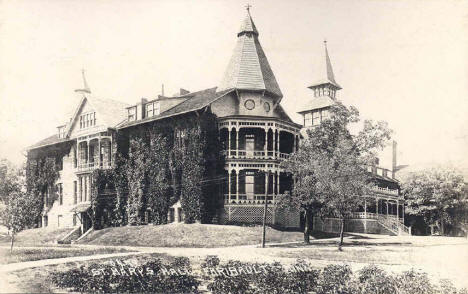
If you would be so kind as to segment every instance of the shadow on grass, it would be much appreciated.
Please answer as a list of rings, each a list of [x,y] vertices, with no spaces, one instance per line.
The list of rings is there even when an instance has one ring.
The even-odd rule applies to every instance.
[[[277,244],[269,246],[270,247],[296,248],[317,247],[323,247],[338,246],[339,240],[339,234],[335,233],[329,233],[317,231],[314,231],[310,234],[311,236],[310,244],[306,244],[302,242],[293,243],[285,244]],[[373,242],[373,240],[377,240],[381,238],[377,237],[360,235],[351,233],[344,233],[344,242],[343,247],[351,247],[374,246],[379,247],[392,246],[396,246],[411,245],[411,242]]]

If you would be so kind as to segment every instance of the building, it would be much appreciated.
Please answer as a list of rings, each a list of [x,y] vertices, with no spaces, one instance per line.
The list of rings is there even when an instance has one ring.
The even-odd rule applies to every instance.
[[[395,172],[397,171],[396,158],[396,142],[393,142],[393,163],[392,170],[380,167],[377,158],[375,166],[368,166],[368,172],[373,174],[375,182],[374,194],[365,198],[365,204],[359,211],[354,213],[346,223],[345,231],[356,232],[375,233],[410,234],[409,228],[404,226],[404,200],[399,192],[399,183],[395,178]],[[337,96],[337,92],[342,89],[336,81],[329,55],[326,41],[324,41],[324,54],[323,63],[320,68],[323,76],[308,87],[312,92],[310,98],[299,112],[303,118],[303,133],[305,137],[306,135],[304,131],[308,128],[313,128],[329,117],[329,108],[336,103]],[[333,232],[340,232],[340,223],[339,219],[331,218],[322,219],[315,216],[313,224],[314,230]]]
[[[44,207],[41,226],[64,227],[73,227],[79,236],[91,227],[91,197],[93,186],[91,175],[93,171],[110,169],[114,167],[118,150],[128,149],[129,139],[137,129],[149,130],[153,125],[164,124],[172,126],[171,132],[175,133],[174,138],[181,139],[185,134],[183,129],[175,126],[178,122],[207,113],[215,116],[220,147],[224,156],[224,169],[219,176],[222,180],[218,197],[222,204],[217,211],[217,221],[223,223],[262,222],[265,201],[268,201],[267,222],[284,227],[300,227],[300,215],[299,211],[284,211],[276,207],[276,198],[292,190],[293,178],[281,169],[280,162],[299,148],[301,129],[315,125],[327,117],[327,110],[336,98],[336,91],[342,88],[335,81],[328,53],[325,47],[326,65],[325,78],[309,87],[314,95],[307,107],[300,112],[304,117],[304,125],[294,123],[281,106],[282,93],[259,41],[259,33],[248,10],[247,14],[241,25],[232,57],[218,87],[192,92],[182,89],[174,96],[160,95],[153,99],[143,99],[134,105],[127,105],[120,102],[94,97],[83,75],[84,87],[74,92],[82,98],[74,114],[67,123],[59,126],[56,134],[28,148],[28,159],[34,159],[43,156],[53,156],[60,170],[58,180],[41,192],[44,198]],[[376,188],[376,195],[369,198],[369,204],[356,214],[357,224],[351,230],[381,233],[370,226],[381,226],[382,220],[377,214],[386,211],[402,215],[398,195],[398,183],[389,176],[388,171],[372,167],[372,171],[382,184]],[[180,222],[185,218],[181,203],[177,201],[168,208],[168,221]],[[322,221],[317,219],[314,226],[318,229],[328,231],[333,227],[333,219]],[[116,192],[108,186],[98,192],[105,199],[113,198]],[[104,220],[111,212],[105,209],[100,213]],[[387,216],[385,226],[394,225],[401,221],[391,222]],[[144,215],[147,222],[151,218],[148,213]]]

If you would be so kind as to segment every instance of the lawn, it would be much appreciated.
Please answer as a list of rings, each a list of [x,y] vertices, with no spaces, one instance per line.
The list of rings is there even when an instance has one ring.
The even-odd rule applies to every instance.
[[[98,230],[91,233],[79,241],[80,244],[110,245],[145,246],[158,247],[202,247],[206,248],[261,244],[262,226],[247,227],[228,225],[188,224],[168,224],[155,226],[151,225],[117,227]],[[302,240],[303,237],[301,232],[281,231],[268,227],[266,235],[267,242],[289,242]]]
[[[42,228],[30,229],[19,232],[15,237],[15,245],[26,246],[31,245],[33,246],[54,244],[56,240],[60,239],[70,232],[73,228],[64,228],[54,229],[46,227],[47,228]],[[10,243],[11,239],[9,235],[0,235],[0,244],[6,245],[6,243]]]
[[[118,253],[127,252],[132,252],[126,249],[116,248],[74,248],[70,247],[60,248],[29,248],[15,247],[11,253],[9,248],[0,248],[0,264],[6,264],[20,262],[49,259],[78,256],[86,256],[100,254]]]

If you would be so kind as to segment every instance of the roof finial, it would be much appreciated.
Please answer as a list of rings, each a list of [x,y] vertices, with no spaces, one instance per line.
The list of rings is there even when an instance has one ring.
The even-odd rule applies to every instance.
[[[250,8],[253,7],[249,4],[248,4],[245,6],[248,13],[250,14]]]
[[[91,93],[91,91],[87,83],[85,76],[85,71],[86,70],[82,69],[83,88],[81,89],[76,89],[75,92],[80,92],[89,93],[87,94]]]

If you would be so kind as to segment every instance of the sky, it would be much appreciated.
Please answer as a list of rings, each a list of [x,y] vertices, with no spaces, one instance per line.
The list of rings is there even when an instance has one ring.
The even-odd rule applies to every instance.
[[[180,87],[194,91],[219,85],[235,45],[238,30],[245,15],[247,1],[127,1],[119,0],[97,1],[0,1],[0,133],[0,156],[17,163],[23,162],[26,147],[58,131],[56,127],[69,120],[80,99],[73,90],[82,87],[81,68],[85,69],[88,83],[95,97],[114,99],[133,104],[143,97],[153,98],[161,93],[161,84],[165,86],[165,94],[175,93]],[[394,138],[398,143],[398,163],[412,166],[449,164],[468,171],[468,1],[373,1],[357,0],[335,1],[269,1],[249,1],[251,14],[259,32],[260,41],[283,93],[282,105],[296,122],[301,123],[301,118],[296,112],[307,99],[312,99],[312,92],[306,87],[321,77],[319,70],[323,57],[323,40],[326,38],[336,80],[343,88],[337,97],[347,105],[355,105],[364,119],[385,120],[394,131]]]

